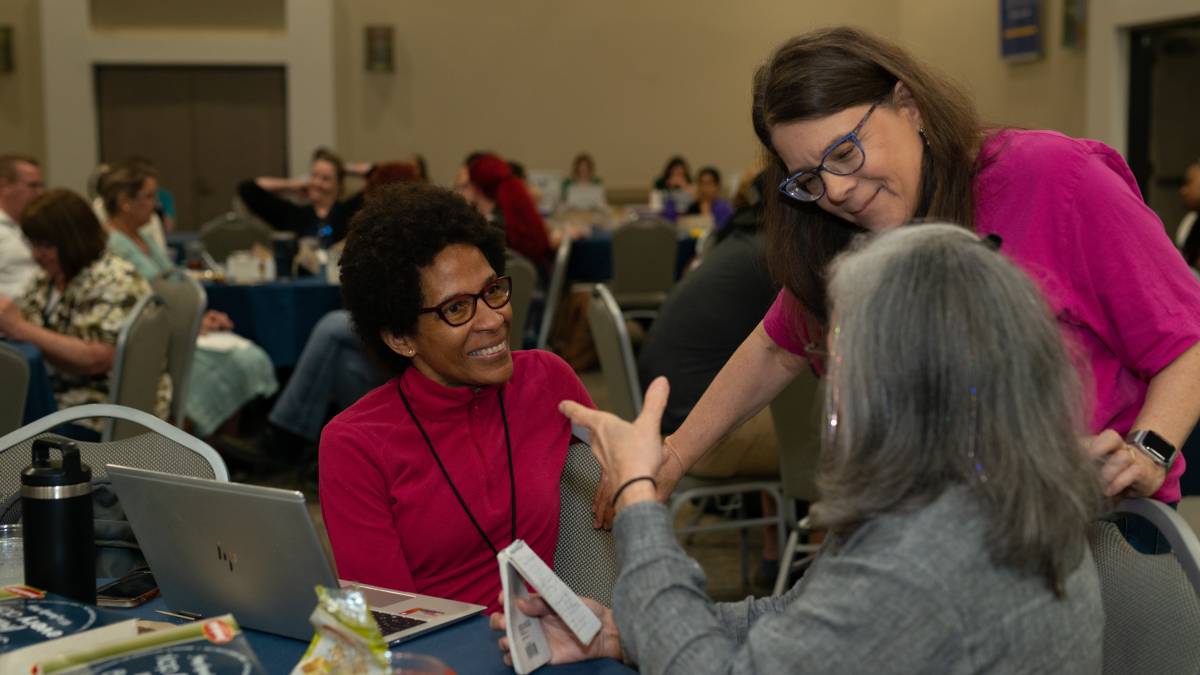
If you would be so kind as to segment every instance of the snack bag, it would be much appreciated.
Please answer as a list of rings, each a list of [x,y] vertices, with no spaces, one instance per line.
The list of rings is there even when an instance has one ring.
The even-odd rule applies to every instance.
[[[292,675],[317,675],[341,673],[361,673],[365,675],[386,675],[390,673],[388,648],[361,592],[352,588],[331,589],[319,586],[315,589],[319,601],[309,620],[316,630],[313,640],[300,661],[292,671]]]

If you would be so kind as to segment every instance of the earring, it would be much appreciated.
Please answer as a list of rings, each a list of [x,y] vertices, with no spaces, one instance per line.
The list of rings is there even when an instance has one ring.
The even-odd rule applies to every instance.
[[[925,146],[929,146],[929,140],[926,134],[925,128],[922,124],[917,130],[920,137]]]

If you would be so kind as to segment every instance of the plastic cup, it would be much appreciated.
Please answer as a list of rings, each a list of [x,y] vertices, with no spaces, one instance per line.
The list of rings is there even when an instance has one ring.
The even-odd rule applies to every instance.
[[[0,525],[0,586],[24,583],[24,552],[22,528],[20,524]]]

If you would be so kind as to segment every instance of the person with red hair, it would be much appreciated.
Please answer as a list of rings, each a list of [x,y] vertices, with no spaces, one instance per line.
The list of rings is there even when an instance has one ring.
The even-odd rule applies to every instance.
[[[537,266],[544,268],[549,264],[552,247],[545,223],[522,181],[513,174],[508,162],[493,154],[482,154],[468,162],[469,183],[497,206],[506,234],[506,246],[527,258]]]

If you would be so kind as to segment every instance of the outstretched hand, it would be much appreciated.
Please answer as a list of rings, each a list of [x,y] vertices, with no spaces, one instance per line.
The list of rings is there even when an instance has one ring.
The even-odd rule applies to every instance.
[[[540,596],[533,595],[526,598],[517,598],[517,608],[528,616],[540,619],[551,653],[550,664],[561,664],[600,658],[621,659],[619,636],[611,610],[590,598],[581,597],[582,602],[601,620],[601,630],[589,645],[580,644],[571,630]],[[501,631],[507,630],[504,612],[490,614],[489,621],[491,629]],[[506,635],[498,640],[504,663],[512,667],[509,640]],[[503,591],[499,596],[502,604],[505,600]]]
[[[642,411],[634,422],[627,422],[610,413],[591,409],[572,401],[563,401],[558,408],[573,422],[588,428],[591,433],[592,449],[612,487],[638,476],[655,476],[664,458],[660,429],[662,416],[669,394],[667,378],[659,377],[652,382],[646,392]]]

